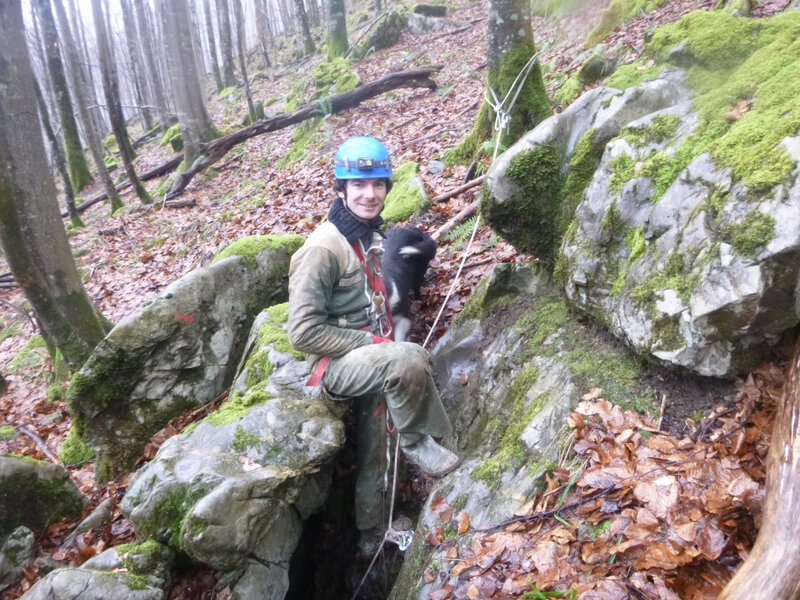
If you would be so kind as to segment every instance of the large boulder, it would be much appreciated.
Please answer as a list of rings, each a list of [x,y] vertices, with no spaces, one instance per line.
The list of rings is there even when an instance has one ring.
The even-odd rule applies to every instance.
[[[241,240],[226,248],[210,266],[197,269],[177,280],[117,325],[97,347],[81,371],[73,377],[68,396],[75,427],[82,438],[97,451],[96,472],[101,481],[126,472],[139,454],[146,441],[172,418],[187,408],[201,405],[217,397],[231,382],[253,319],[263,307],[287,300],[287,276],[290,256],[304,242],[301,236],[260,236]]]
[[[26,457],[11,455],[0,455],[0,538],[20,526],[33,530],[39,530],[59,520],[78,516],[87,500],[71,480],[68,473],[63,467]]]
[[[20,526],[15,529],[7,536],[0,535],[0,591],[20,580],[23,574],[23,568],[32,560],[34,549],[34,533],[26,527]]]
[[[133,477],[121,507],[140,539],[153,538],[187,554],[192,558],[226,572],[237,582],[233,590],[241,598],[282,598],[288,588],[288,564],[302,532],[302,520],[320,508],[325,499],[331,474],[326,465],[344,443],[343,423],[332,415],[320,399],[272,399],[262,390],[235,397],[190,431],[170,438],[151,462]],[[262,589],[259,597],[254,590]]]
[[[438,388],[454,425],[454,434],[444,444],[457,449],[463,463],[457,470],[435,483],[418,521],[414,538],[391,598],[425,600],[446,582],[458,587],[458,577],[450,572],[453,563],[446,556],[450,546],[435,547],[424,540],[454,538],[461,518],[468,516],[473,530],[491,528],[510,519],[525,501],[544,488],[544,473],[553,468],[569,435],[565,430],[566,417],[584,394],[600,395],[627,408],[658,414],[660,397],[667,389],[653,390],[652,383],[657,380],[662,387],[669,378],[659,367],[647,366],[607,333],[575,318],[543,264],[501,265],[478,287],[458,319],[438,343],[431,355]],[[682,393],[712,405],[732,390],[728,384],[685,376],[680,382]],[[426,577],[424,572],[431,566],[440,576]],[[669,388],[669,396],[677,398],[676,389]]]
[[[145,577],[126,572],[110,572],[79,568],[62,568],[50,572],[22,596],[25,600],[107,600],[111,598],[118,600],[163,600],[166,596],[164,590],[160,589],[155,582]]]
[[[546,261],[552,261],[556,256],[561,238],[570,221],[577,201],[570,192],[590,178],[603,147],[631,121],[678,103],[688,96],[682,72],[670,70],[638,87],[623,91],[606,88],[597,88],[584,94],[563,112],[544,121],[496,159],[489,171],[487,179],[488,192],[481,201],[481,210],[491,227],[517,248]]]

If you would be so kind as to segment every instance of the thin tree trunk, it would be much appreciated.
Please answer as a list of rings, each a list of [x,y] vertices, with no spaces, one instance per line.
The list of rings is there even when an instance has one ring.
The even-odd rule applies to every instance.
[[[237,86],[234,70],[234,64],[232,50],[231,25],[228,7],[228,0],[216,0],[217,11],[218,15],[218,24],[220,35],[222,57],[223,79],[225,87]]]
[[[214,29],[210,4],[210,0],[203,0],[205,20],[208,44],[211,61],[212,70],[216,86],[218,92],[222,91],[224,86],[220,71],[217,53]]]
[[[129,67],[132,78],[132,82],[137,104],[141,107],[141,113],[145,131],[150,131],[153,127],[152,113],[149,107],[145,106],[147,102],[142,89],[142,83],[143,75],[140,64],[141,58],[138,45],[136,44],[137,36],[136,26],[132,9],[130,4],[130,0],[121,0],[121,4],[128,56]]]
[[[159,122],[163,128],[169,127],[170,121],[164,89],[157,65],[153,54],[154,44],[151,30],[148,24],[146,0],[132,0],[136,16],[139,36],[139,44],[142,50],[145,66],[145,70],[148,77],[149,86],[152,93],[152,100],[157,112]]]
[[[261,0],[254,0],[254,6],[257,32],[258,36],[260,49],[265,68],[271,68],[271,63],[267,49],[270,38],[270,30],[266,21],[267,17],[266,10]]]
[[[259,118],[256,112],[251,93],[246,67],[246,62],[244,36],[244,30],[242,10],[241,4],[238,0],[234,0],[234,19],[236,24],[237,48],[238,58],[244,84],[246,99],[248,107],[249,124],[253,124]]]
[[[308,19],[304,4],[304,0],[294,0],[296,27],[298,35],[299,46],[302,56],[307,56],[314,53],[316,50],[310,31]]]
[[[775,414],[772,436],[767,457],[766,501],[760,530],[754,546],[747,559],[723,591],[717,600],[793,600],[800,597],[800,521],[797,516],[800,505],[800,339],[795,346],[788,377],[785,383]]]
[[[68,71],[72,88],[76,94],[76,103],[86,136],[86,140],[94,162],[96,172],[102,183],[110,202],[112,212],[122,208],[123,204],[112,181],[105,163],[105,151],[99,133],[95,128],[95,121],[90,113],[89,104],[88,87],[84,78],[85,72],[80,63],[80,59],[62,0],[56,0],[54,3],[56,16],[63,40],[62,47],[69,67]]]
[[[64,186],[65,198],[68,214],[73,225],[80,226],[84,225],[77,211],[75,203],[75,197],[73,191],[66,164],[66,159],[62,148],[57,137],[54,132],[51,125],[48,112],[39,83],[34,76],[33,81],[34,91],[41,120],[45,134],[51,146],[54,160],[57,169],[62,179]]]
[[[73,23],[75,34],[74,40],[78,65],[82,65],[82,77],[86,84],[84,96],[87,100],[86,106],[94,107],[89,110],[94,130],[101,138],[108,129],[108,125],[105,119],[105,114],[97,97],[94,73],[91,67],[91,58],[86,37],[85,25],[76,6],[76,0],[69,0],[70,18]],[[66,0],[54,0],[55,4],[62,3]]]
[[[108,37],[105,29],[103,12],[101,0],[92,0],[92,11],[95,24],[98,50],[103,81],[103,87],[112,128],[128,178],[141,202],[145,204],[152,204],[152,199],[139,179],[133,166],[134,152],[129,138],[121,105],[116,70],[110,50]]]
[[[66,157],[74,192],[81,190],[92,181],[92,176],[85,158],[77,125],[73,112],[73,105],[66,79],[64,68],[59,51],[60,45],[57,32],[48,0],[37,0],[38,13],[41,20],[42,30],[44,38],[47,67],[56,98],[64,143]]]

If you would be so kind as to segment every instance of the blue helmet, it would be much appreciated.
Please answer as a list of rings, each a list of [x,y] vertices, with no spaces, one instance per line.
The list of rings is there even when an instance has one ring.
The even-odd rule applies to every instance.
[[[392,176],[391,160],[387,149],[381,142],[374,138],[365,136],[357,136],[348,139],[342,143],[335,155],[334,168],[334,176],[338,179],[355,179],[388,178]]]

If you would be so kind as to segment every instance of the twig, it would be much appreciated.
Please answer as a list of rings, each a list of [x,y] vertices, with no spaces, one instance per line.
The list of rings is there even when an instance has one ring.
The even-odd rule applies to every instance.
[[[436,137],[444,133],[462,131],[466,129],[466,127],[458,127],[454,128],[445,128],[437,131],[414,139],[408,142],[401,146],[401,149],[404,149],[414,145],[419,142],[429,138]]]
[[[432,234],[430,235],[434,240],[438,240],[440,237],[471,216],[477,211],[479,201],[477,200],[472,203],[463,209],[446,223]]]
[[[488,258],[476,261],[469,263],[464,266],[464,269],[468,269],[483,265],[489,263],[490,263],[494,260],[493,256]]]
[[[401,128],[411,123],[417,119],[419,117],[415,116],[401,123],[390,128],[390,132]]]
[[[457,195],[482,183],[485,179],[487,175],[482,175],[451,191],[433,198],[433,202],[445,202]]]
[[[665,405],[667,397],[667,393],[665,391],[662,396],[660,408],[659,417],[656,425],[656,429],[660,431],[665,411]]]
[[[16,426],[17,431],[27,436],[33,441],[37,448],[41,450],[44,455],[54,463],[60,465],[61,463],[57,457],[49,448],[41,438],[30,430],[23,426]]]
[[[32,328],[32,332],[35,332],[37,328],[36,323],[34,319],[29,312],[18,306],[10,302],[0,298],[0,303],[4,304],[14,309],[22,314],[27,318],[30,323]],[[0,288],[6,288],[17,287],[16,281],[9,285],[0,285]]]

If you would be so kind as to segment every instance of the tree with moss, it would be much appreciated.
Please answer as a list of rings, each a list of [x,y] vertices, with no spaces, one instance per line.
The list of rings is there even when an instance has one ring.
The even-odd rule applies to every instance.
[[[92,0],[91,4],[96,36],[104,94],[113,134],[129,181],[138,197],[143,204],[152,204],[152,199],[137,174],[133,165],[135,154],[128,133],[120,98],[119,83],[103,12],[101,0]]]
[[[105,150],[89,110],[90,100],[86,93],[89,88],[89,82],[80,59],[63,3],[55,1],[55,14],[60,32],[64,54],[68,67],[67,71],[70,77],[70,82],[75,94],[76,103],[86,139],[93,160],[95,164],[95,172],[102,183],[113,213],[124,206],[110,177],[105,162]],[[42,6],[42,13],[50,11],[49,2]]]
[[[159,5],[167,52],[172,94],[177,110],[184,150],[184,169],[188,169],[200,155],[200,147],[202,143],[214,138],[218,133],[208,114],[204,101],[199,75],[197,71],[192,37],[191,24],[186,18],[188,7],[187,0],[163,0]]]
[[[105,335],[111,325],[101,316],[88,297],[73,259],[58,207],[55,187],[49,172],[36,105],[30,101],[35,95],[29,54],[25,39],[21,4],[16,1],[0,2],[0,244],[13,275],[33,307],[45,338],[54,357],[61,356],[73,371],[80,367],[92,349]]]
[[[536,51],[531,24],[530,3],[526,0],[490,0],[489,6],[487,91],[490,98],[495,97],[500,101],[505,98],[517,78]],[[518,93],[513,91],[510,98],[516,96],[507,124],[501,133],[499,143],[501,148],[506,148],[551,114],[550,104],[542,77],[541,70],[537,61],[530,69]],[[446,157],[449,163],[467,163],[488,152],[482,152],[482,144],[492,136],[495,116],[488,102],[484,99],[472,130],[459,146],[450,150]]]
[[[312,54],[317,50],[310,32],[308,16],[305,9],[304,0],[293,0],[294,11],[295,27],[297,33],[298,49],[302,56],[307,56]]]
[[[340,56],[344,56],[347,51],[349,46],[347,34],[346,17],[346,10],[344,0],[327,0],[326,4],[327,14],[327,28],[328,32],[327,37],[327,55],[329,60]]]
[[[49,5],[49,0],[37,0],[37,7],[41,21],[45,45],[46,64],[53,91],[55,95],[67,162],[73,189],[76,193],[90,183],[93,179],[84,155],[77,123],[74,115],[72,97],[68,86],[64,67],[60,53],[60,46],[55,25]]]

